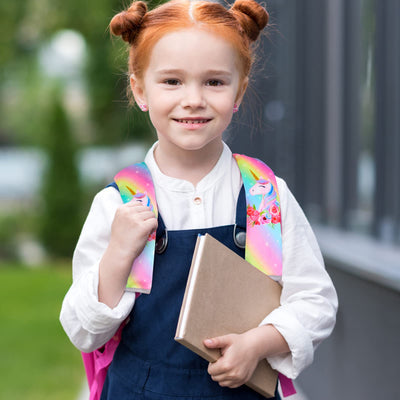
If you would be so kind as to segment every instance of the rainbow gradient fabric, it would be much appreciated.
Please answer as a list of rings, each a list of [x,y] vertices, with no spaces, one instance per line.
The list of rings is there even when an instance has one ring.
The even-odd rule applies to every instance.
[[[275,280],[279,280],[282,275],[282,249],[280,200],[275,176],[272,170],[264,163],[258,159],[238,154],[233,154],[240,169],[246,193],[247,213],[247,223],[245,259],[255,267]],[[114,178],[119,190],[123,202],[137,201],[150,207],[157,217],[158,213],[154,187],[150,172],[147,165],[143,162],[129,166],[118,173]],[[150,235],[143,251],[134,262],[127,283],[127,289],[140,293],[150,293],[152,282],[155,247],[155,232]]]
[[[158,213],[153,182],[149,169],[144,162],[129,166],[118,173],[114,178],[114,180],[119,189],[121,197],[124,203],[132,201],[137,201],[151,208],[157,219]],[[143,251],[135,260],[132,266],[131,272],[129,276],[126,289],[140,293],[150,293],[152,284],[153,269],[156,233],[155,232],[150,235]]]
[[[272,170],[263,162],[255,158],[249,157],[244,155],[234,154],[236,160],[240,169],[246,193],[247,213],[247,223],[246,240],[245,259],[255,267],[275,280],[279,280],[282,275],[282,252],[281,219],[280,200],[275,176]]]

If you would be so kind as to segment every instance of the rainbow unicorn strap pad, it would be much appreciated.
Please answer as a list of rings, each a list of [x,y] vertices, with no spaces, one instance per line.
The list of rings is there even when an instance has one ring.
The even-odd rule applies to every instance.
[[[272,278],[278,280],[282,277],[282,251],[280,202],[275,175],[271,169],[260,160],[243,155],[233,154],[240,169],[246,193],[247,213],[247,225],[245,259],[255,267]],[[114,178],[119,190],[123,202],[138,201],[150,207],[157,217],[158,213],[154,187],[150,172],[147,165],[143,162],[129,166],[118,173]],[[150,235],[143,251],[134,261],[127,283],[127,289],[140,293],[150,293],[152,282],[156,232]]]
[[[261,161],[255,158],[249,157],[244,155],[234,154],[234,157],[237,162],[241,172],[246,194],[247,212],[247,225],[246,238],[245,259],[255,267],[271,277],[272,279],[279,280],[282,275],[282,253],[281,220],[280,202],[275,175],[271,169]]]
[[[158,213],[153,182],[149,169],[144,162],[129,166],[118,173],[113,179],[118,186],[123,203],[127,203],[131,201],[137,201],[149,207],[154,213],[157,219]],[[140,293],[150,293],[152,284],[153,269],[155,246],[156,232],[153,232],[149,237],[143,251],[135,260],[132,266],[131,272],[129,276],[126,289]]]

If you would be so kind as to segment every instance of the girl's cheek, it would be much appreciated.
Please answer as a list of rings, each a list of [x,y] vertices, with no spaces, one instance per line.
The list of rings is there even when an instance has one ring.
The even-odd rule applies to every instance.
[[[155,98],[157,102],[162,99],[165,102],[170,102],[179,100],[181,97],[181,96],[177,91],[169,90],[163,90],[165,91],[160,91],[155,97]]]

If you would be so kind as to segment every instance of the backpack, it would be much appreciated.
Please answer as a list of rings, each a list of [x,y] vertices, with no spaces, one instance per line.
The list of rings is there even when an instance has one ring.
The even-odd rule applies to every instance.
[[[282,273],[281,221],[280,216],[280,200],[275,176],[273,172],[268,166],[258,159],[238,154],[233,154],[241,173],[246,193],[247,217],[247,226],[245,252],[245,259],[258,269],[275,279],[279,279]],[[134,164],[120,171],[114,178],[114,183],[110,184],[118,189],[124,204],[136,198],[152,208],[157,217],[157,207],[155,199],[154,187],[149,170],[144,162]],[[82,353],[83,361],[90,391],[90,400],[99,400],[106,377],[107,371],[120,340],[125,321],[119,328],[115,334],[102,348],[89,353]],[[149,293],[151,288],[152,266],[145,265],[146,271],[141,270],[144,258],[154,260],[155,242],[155,234],[150,236],[143,252],[139,257],[144,256],[139,263],[133,265],[131,274],[128,280],[127,290],[134,290],[137,298],[141,293]],[[282,392],[285,397],[296,393],[292,381],[284,375],[279,374]],[[257,243],[279,243],[271,250],[275,246],[264,246],[263,250]],[[146,280],[141,280],[136,277],[146,275]],[[253,246],[248,245],[251,242]]]

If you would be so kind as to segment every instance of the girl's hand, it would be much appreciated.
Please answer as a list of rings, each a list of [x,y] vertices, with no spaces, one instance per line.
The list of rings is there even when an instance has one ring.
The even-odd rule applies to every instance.
[[[208,371],[214,381],[218,382],[220,386],[235,388],[240,386],[247,382],[251,377],[259,361],[259,359],[254,347],[249,341],[246,333],[242,334],[232,334],[205,340],[204,345],[209,348],[219,348],[221,351],[221,357],[215,362],[209,364]]]
[[[109,244],[100,262],[99,269],[99,274],[98,297],[99,301],[113,308],[118,304],[124,292],[129,274],[134,260],[142,252],[150,234],[157,229],[157,220],[153,212],[146,206],[136,201],[132,201],[119,207],[116,212],[111,229],[111,235]]]
[[[119,255],[119,258],[125,259],[131,264],[138,255],[142,252],[150,234],[157,229],[157,220],[154,213],[148,207],[137,201],[131,201],[128,203],[124,204],[117,209],[111,228],[111,236],[109,246],[113,251]]]
[[[278,354],[288,353],[290,350],[286,341],[277,329],[272,325],[263,325],[241,334],[231,334],[204,340],[204,345],[209,348],[219,348],[221,352],[221,357],[215,362],[209,364],[208,371],[214,381],[218,382],[220,386],[226,386],[232,388],[236,388],[247,382],[251,377],[260,360]]]

